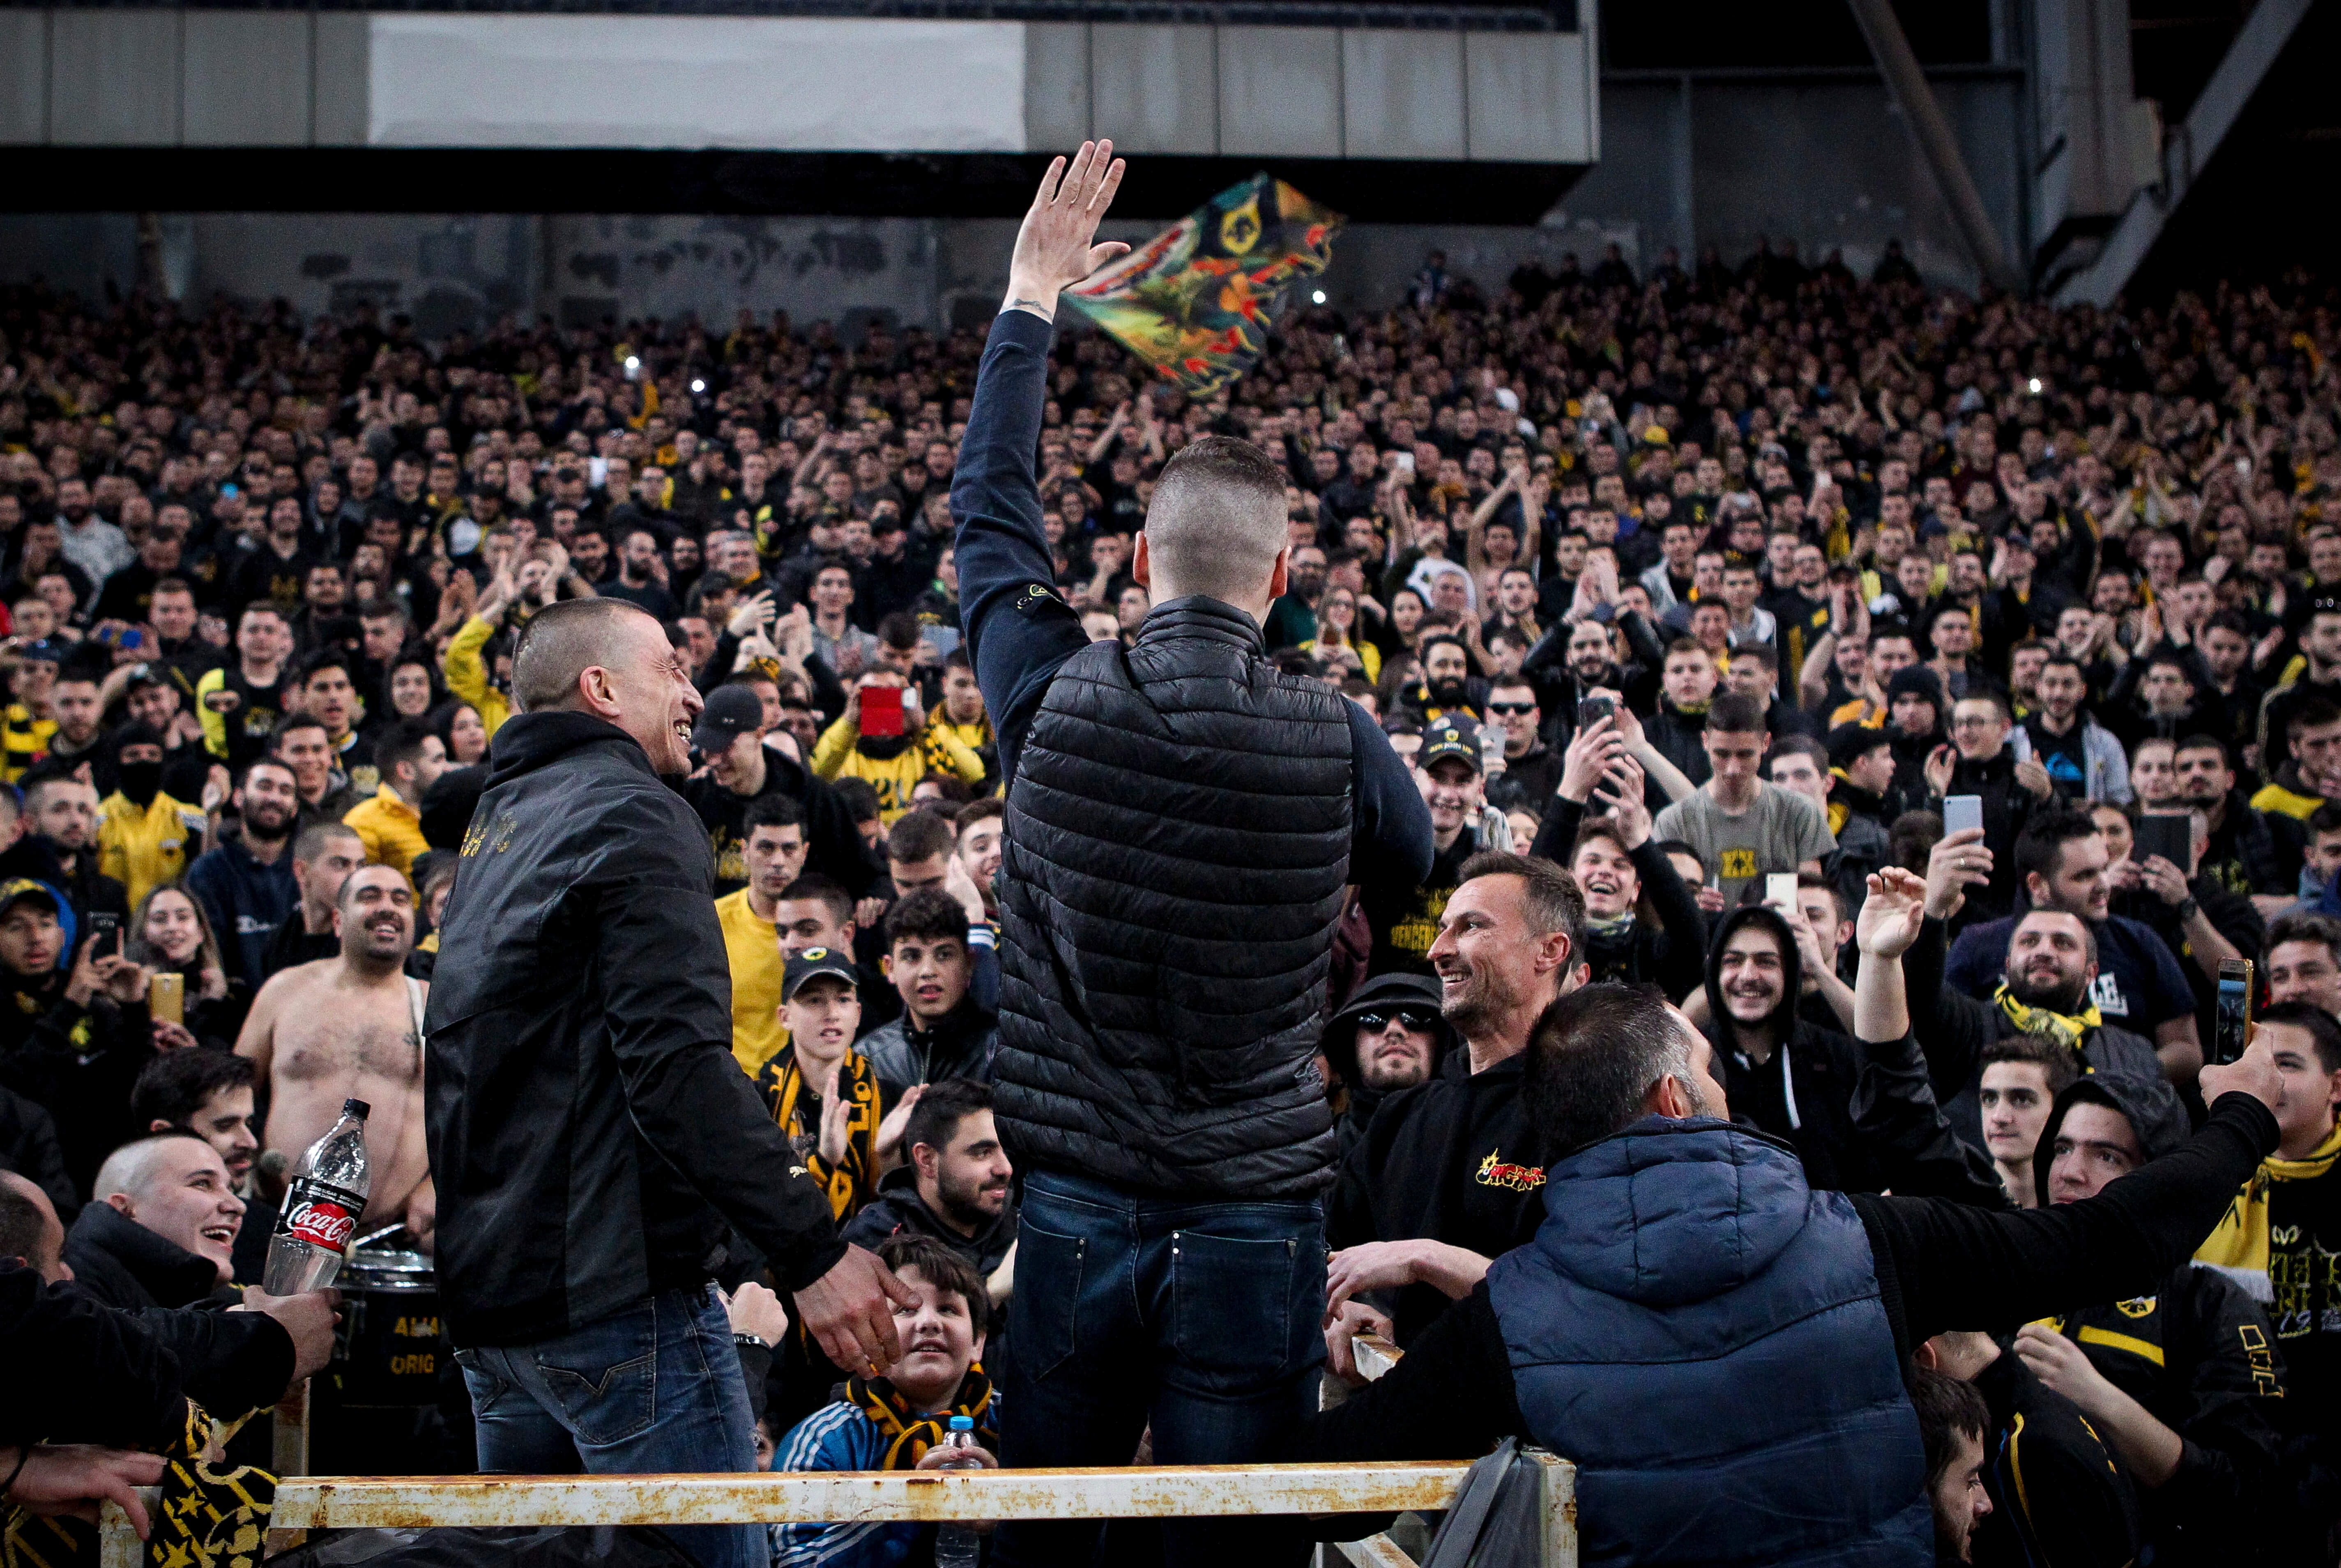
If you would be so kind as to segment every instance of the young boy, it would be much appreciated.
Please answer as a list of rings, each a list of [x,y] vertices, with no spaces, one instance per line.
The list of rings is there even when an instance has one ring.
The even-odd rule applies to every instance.
[[[900,1159],[900,1143],[912,1095],[891,1116],[886,1116],[879,1079],[869,1057],[851,1045],[859,1029],[858,974],[849,950],[816,946],[786,955],[780,1016],[789,1042],[764,1064],[757,1086],[774,1119],[830,1197],[834,1217],[842,1223],[872,1199],[883,1171]]]
[[[983,1467],[996,1467],[996,1396],[981,1363],[989,1319],[982,1283],[961,1255],[931,1236],[893,1236],[882,1243],[878,1254],[918,1297],[917,1305],[894,1309],[904,1355],[880,1377],[850,1376],[843,1399],[819,1410],[791,1431],[781,1445],[775,1471],[865,1471],[938,1468],[951,1415],[971,1416]],[[848,1524],[783,1523],[772,1526],[774,1568],[886,1568],[928,1555],[935,1527],[910,1523],[870,1522]]]
[[[906,893],[885,914],[883,968],[902,1003],[902,1016],[862,1037],[857,1047],[870,1058],[891,1102],[918,1084],[957,1076],[990,1082],[996,1046],[996,974],[980,984],[980,973],[997,964],[992,931],[971,920],[970,912],[941,887]]]
[[[2032,1164],[2037,1145],[2056,1098],[2078,1076],[2071,1050],[2054,1040],[2037,1035],[2017,1035],[1993,1043],[1983,1051],[1979,1096],[1985,1144],[2012,1203],[2020,1209],[2038,1206]]]

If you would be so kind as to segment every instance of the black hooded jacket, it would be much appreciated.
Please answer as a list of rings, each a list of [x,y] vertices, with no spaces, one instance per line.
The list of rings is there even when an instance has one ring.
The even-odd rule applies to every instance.
[[[1459,1044],[1440,1013],[1443,987],[1434,976],[1395,971],[1368,979],[1328,1022],[1319,1045],[1331,1069],[1342,1096],[1336,1129],[1344,1158],[1362,1136],[1388,1093],[1366,1087],[1357,1059],[1356,1023],[1365,1013],[1407,1006],[1427,1009],[1433,1015],[1430,1075],[1436,1075],[1442,1063]]]
[[[1793,1146],[1800,1156],[1811,1188],[1848,1192],[1876,1192],[1883,1185],[1875,1162],[1857,1133],[1851,1104],[1866,1055],[1851,1037],[1817,1025],[1798,1014],[1802,972],[1798,949],[1785,920],[1768,906],[1746,905],[1728,913],[1718,925],[1708,948],[1705,981],[1710,1020],[1706,1028],[1734,1117]],[[1758,1064],[1738,1048],[1732,1016],[1725,1007],[1720,974],[1723,950],[1734,934],[1751,924],[1769,931],[1783,954],[1782,998],[1767,1021],[1776,1032],[1776,1047],[1768,1060]]]
[[[782,1290],[804,1288],[842,1256],[829,1205],[732,1060],[729,964],[712,900],[713,858],[704,827],[627,734],[592,714],[551,710],[510,718],[492,743],[492,772],[467,837],[445,916],[426,1023],[426,1138],[440,1199],[436,1263],[452,1338],[460,1345],[525,1345],[602,1319],[667,1289],[696,1289],[723,1266],[729,1222],[770,1260]]]
[[[2247,1561],[2238,1529],[2274,1499],[2269,1493],[2279,1445],[2274,1419],[2283,1395],[2284,1367],[2266,1315],[2242,1287],[2219,1272],[2190,1262],[2175,1270],[2155,1294],[2076,1307],[2049,1323],[2080,1346],[2097,1371],[2182,1438],[2185,1452],[2170,1481],[2142,1495],[2157,1566]],[[2057,1097],[2032,1162],[2038,1201],[2047,1205],[2056,1142],[2074,1105],[2107,1105],[2127,1119],[2149,1163],[2185,1143],[2185,1118],[2173,1115],[2177,1098],[2162,1081],[2102,1072],[2081,1079]]]
[[[1670,1000],[1679,1001],[1699,987],[1707,938],[1706,915],[1655,839],[1648,839],[1628,853],[1639,874],[1643,897],[1658,917],[1655,924],[1636,915],[1617,928],[1604,930],[1588,924],[1585,956],[1591,967],[1591,983],[1656,984]],[[1545,812],[1530,853],[1564,865],[1571,864],[1576,840],[1588,807],[1555,794]]]

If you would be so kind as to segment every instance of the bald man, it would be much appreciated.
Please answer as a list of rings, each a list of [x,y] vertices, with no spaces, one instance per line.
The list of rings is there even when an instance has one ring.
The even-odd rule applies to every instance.
[[[870,1253],[837,1240],[828,1202],[732,1060],[729,963],[713,902],[714,863],[704,827],[666,780],[685,774],[700,695],[657,620],[622,600],[556,602],[530,620],[513,659],[514,714],[495,734],[489,778],[461,852],[426,1017],[425,1088],[428,1149],[439,1196],[437,1260],[442,1301],[473,1403],[483,1472],[721,1473],[754,1468],[754,1426],[714,1272],[756,1268],[727,1250],[737,1229],[838,1365],[866,1374],[900,1358],[892,1303],[917,1299]],[[764,1568],[770,1559],[761,1526],[695,1525],[669,1532],[705,1568]]]
[[[1016,238],[1008,298],[991,327],[951,491],[961,603],[986,710],[996,716],[1007,791],[1000,895],[1002,986],[995,1115],[1027,1184],[1010,1324],[1001,1459],[1009,1467],[1124,1463],[1148,1423],[1161,1463],[1240,1463],[1260,1458],[1313,1404],[1326,1276],[1320,1196],[1331,1181],[1338,1144],[1313,1054],[1324,1014],[1331,944],[1350,883],[1412,887],[1432,864],[1431,826],[1420,794],[1377,725],[1329,685],[1278,672],[1262,636],[1270,604],[1286,591],[1290,551],[1282,470],[1259,447],[1217,435],[1190,442],[1161,471],[1131,570],[1153,602],[1132,643],[1091,642],[1054,582],[1035,473],[1058,295],[1129,247],[1091,242],[1122,171],[1104,143],[1052,165]],[[1306,1551],[1275,1525],[1194,1519],[1165,1522],[1170,1563],[1299,1561]],[[1078,1523],[1003,1526],[998,1548],[1003,1563],[1088,1563],[1100,1526]]]

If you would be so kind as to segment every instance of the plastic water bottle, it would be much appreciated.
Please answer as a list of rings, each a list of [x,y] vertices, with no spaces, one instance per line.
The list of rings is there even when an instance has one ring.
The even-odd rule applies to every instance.
[[[291,1295],[330,1287],[338,1273],[368,1198],[371,1184],[364,1129],[371,1106],[355,1098],[345,1100],[343,1114],[334,1126],[306,1151],[294,1171],[268,1252],[262,1290],[271,1295]]]
[[[951,1523],[939,1527],[934,1553],[935,1568],[979,1568],[981,1546],[978,1535],[964,1524]],[[947,1451],[971,1451],[976,1447],[971,1416],[955,1415],[951,1418],[949,1433],[941,1446]],[[969,1453],[961,1456],[948,1456],[940,1463],[937,1468],[953,1471],[983,1469],[982,1462]]]

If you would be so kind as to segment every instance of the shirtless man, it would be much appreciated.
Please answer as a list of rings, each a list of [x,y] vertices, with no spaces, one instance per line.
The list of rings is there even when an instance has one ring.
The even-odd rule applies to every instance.
[[[344,1100],[355,1097],[372,1107],[366,1128],[371,1176],[369,1202],[361,1229],[402,1219],[417,1241],[427,1246],[435,1208],[424,1145],[420,1034],[425,987],[402,972],[414,939],[414,901],[405,877],[393,867],[371,864],[347,874],[334,913],[340,955],[296,965],[271,977],[259,992],[237,1044],[237,1054],[253,1059],[271,1088],[264,1145],[294,1160],[337,1120]]]

